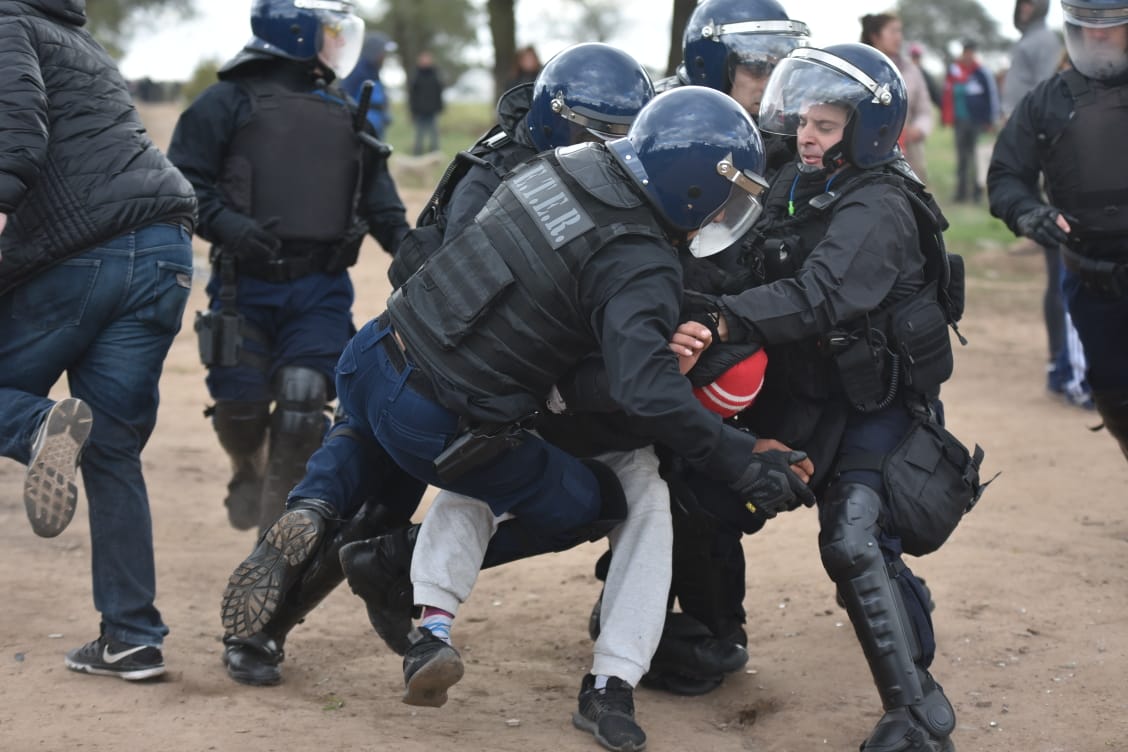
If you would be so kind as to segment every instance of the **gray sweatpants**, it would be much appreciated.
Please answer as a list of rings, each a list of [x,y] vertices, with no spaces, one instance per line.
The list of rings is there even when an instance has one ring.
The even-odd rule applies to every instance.
[[[628,517],[609,534],[613,555],[603,595],[600,635],[595,644],[592,673],[615,676],[635,687],[648,668],[663,629],[671,575],[672,526],[668,488],[658,475],[658,461],[651,447],[633,451],[609,453],[596,457],[613,469],[621,482],[628,505]],[[485,503],[443,490],[437,495],[423,521],[412,560],[411,572],[416,604],[437,607],[454,614],[469,596],[478,576],[488,542],[503,517],[495,517]]]

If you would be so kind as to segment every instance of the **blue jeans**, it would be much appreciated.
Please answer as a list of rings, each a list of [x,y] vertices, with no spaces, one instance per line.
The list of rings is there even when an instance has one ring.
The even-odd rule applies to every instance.
[[[155,425],[159,398],[158,387],[163,361],[180,326],[192,279],[191,235],[176,225],[157,224],[117,237],[53,267],[0,297],[0,454],[26,464],[30,459],[33,436],[53,403],[45,395],[65,372],[72,395],[88,403],[93,415],[92,432],[80,462],[89,511],[94,601],[105,634],[127,643],[159,646],[168,630],[155,606],[155,577],[151,515],[139,456]]]
[[[354,299],[354,290],[348,273],[342,272],[337,274],[315,273],[287,283],[275,283],[243,275],[237,279],[236,306],[241,314],[271,341],[264,343],[251,339],[243,340],[243,347],[259,356],[269,364],[266,370],[247,365],[210,368],[205,381],[212,399],[251,402],[269,402],[274,399],[272,379],[278,368],[286,365],[308,367],[323,374],[331,391],[335,365],[342,349],[354,332],[351,310]],[[213,273],[207,287],[211,310],[219,310],[219,277]]]
[[[413,148],[413,155],[420,156],[425,153],[439,151],[439,140],[438,117],[437,113],[429,115],[413,115],[413,120],[415,128],[415,136]],[[427,146],[423,145],[426,140]]]
[[[599,519],[602,503],[599,485],[594,475],[583,463],[539,438],[531,436],[522,444],[447,484],[439,481],[432,462],[459,431],[459,416],[413,390],[406,382],[413,369],[410,359],[402,371],[396,369],[385,350],[384,338],[391,336],[391,329],[371,321],[346,345],[337,368],[337,388],[341,409],[351,418],[351,426],[374,438],[401,469],[423,482],[484,501],[497,516],[510,511],[529,529],[539,534],[549,534],[576,529]],[[346,499],[325,499],[335,505],[341,517],[350,517],[360,503]]]
[[[1086,288],[1075,273],[1065,270],[1063,286],[1068,309],[1082,344],[1088,368],[1087,376],[1089,385],[1094,392],[1110,391],[1128,388],[1128,340],[1124,337],[1128,327],[1128,295],[1118,298],[1104,297]]]

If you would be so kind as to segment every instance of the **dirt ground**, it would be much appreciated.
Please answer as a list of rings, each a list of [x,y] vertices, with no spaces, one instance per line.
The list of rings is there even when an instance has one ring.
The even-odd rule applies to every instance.
[[[183,329],[165,364],[158,428],[143,457],[154,515],[160,608],[172,631],[164,647],[169,672],[162,681],[135,684],[67,672],[63,652],[96,636],[98,619],[90,598],[88,529],[83,498],[75,521],[60,537],[44,541],[31,533],[21,503],[22,466],[0,460],[0,693],[0,750],[215,750],[237,752],[317,748],[327,750],[594,750],[593,738],[570,727],[579,681],[591,664],[586,619],[599,588],[591,573],[602,543],[486,572],[455,626],[455,641],[467,662],[467,674],[441,710],[403,706],[400,662],[369,629],[361,601],[344,588],[332,594],[289,639],[283,684],[274,688],[248,688],[229,681],[221,665],[219,601],[227,576],[253,545],[253,533],[230,529],[221,502],[227,477],[225,458],[201,412],[208,400],[190,323],[193,311],[204,306],[205,246],[197,244],[197,273]],[[1003,472],[942,550],[910,566],[926,577],[934,595],[938,656],[932,668],[957,710],[956,746],[967,751],[1084,752],[1128,749],[1128,507],[1128,467],[1108,434],[1090,431],[1097,417],[1049,398],[1044,389],[1045,340],[1040,315],[1040,256],[1013,256],[998,248],[977,256],[963,331],[971,343],[957,352],[957,373],[944,392],[950,425],[959,437],[986,447],[986,473]],[[750,663],[711,695],[686,699],[642,689],[635,694],[638,714],[652,750],[853,751],[880,716],[880,705],[852,631],[819,564],[814,511],[804,510],[781,517],[747,542]],[[381,311],[387,292],[385,255],[369,240],[355,273],[358,324]],[[171,121],[167,112],[149,113],[156,142],[165,143]],[[421,191],[404,192],[413,208],[425,198]]]

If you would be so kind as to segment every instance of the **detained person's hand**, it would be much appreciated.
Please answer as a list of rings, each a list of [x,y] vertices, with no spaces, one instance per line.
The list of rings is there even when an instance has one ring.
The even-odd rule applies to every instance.
[[[678,357],[678,363],[680,374],[685,375],[694,367],[701,356],[712,342],[712,335],[708,328],[702,324],[692,321],[687,321],[679,325],[668,345],[670,350]]]

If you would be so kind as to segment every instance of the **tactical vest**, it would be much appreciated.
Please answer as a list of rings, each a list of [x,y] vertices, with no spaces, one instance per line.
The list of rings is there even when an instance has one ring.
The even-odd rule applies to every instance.
[[[504,423],[524,418],[539,410],[552,385],[598,344],[588,314],[581,306],[578,283],[587,261],[613,240],[630,236],[648,238],[657,245],[656,252],[675,253],[658,228],[652,209],[605,149],[592,143],[557,150],[521,165],[495,192],[473,223],[449,240],[389,299],[388,312],[412,359],[434,382],[440,402],[473,422]]]
[[[1108,240],[1115,239],[1116,245],[1110,249],[1125,255],[1128,232],[1128,153],[1124,148],[1124,127],[1128,120],[1128,86],[1107,87],[1093,84],[1075,70],[1061,73],[1073,100],[1073,114],[1060,133],[1039,133],[1040,155],[1051,204],[1076,218],[1075,231],[1082,242],[1080,252],[1092,251],[1101,256]]]
[[[254,78],[240,82],[253,102],[252,117],[234,134],[222,169],[220,186],[233,208],[254,218],[261,224],[271,223],[271,232],[283,240],[283,253],[292,248],[308,249],[311,245],[330,244],[343,238],[352,224],[359,198],[364,149],[354,130],[351,112],[343,100],[338,101],[314,92],[294,92],[266,79]]]
[[[848,178],[836,191],[823,193],[791,209],[791,187],[798,168],[784,168],[765,198],[765,222],[758,226],[746,259],[756,282],[767,283],[794,276],[829,229],[835,206],[846,194],[865,185],[884,182],[901,190],[912,206],[925,261],[923,278],[900,278],[876,310],[855,321],[840,323],[836,330],[823,336],[772,347],[766,385],[806,399],[822,400],[833,394],[846,394],[854,408],[868,412],[888,405],[902,385],[927,393],[934,391],[951,373],[951,353],[946,326],[955,328],[963,309],[963,265],[944,250],[942,233],[947,224],[938,206],[918,183],[894,171],[866,171]],[[904,315],[912,332],[893,331],[905,324]],[[887,350],[893,362],[884,360]]]
[[[393,287],[398,288],[441,246],[445,238],[447,208],[456,189],[472,167],[479,166],[492,171],[501,179],[517,166],[536,154],[535,150],[513,141],[500,126],[495,126],[468,150],[459,152],[447,168],[416,222],[416,226],[403,239],[389,267],[388,275]]]

